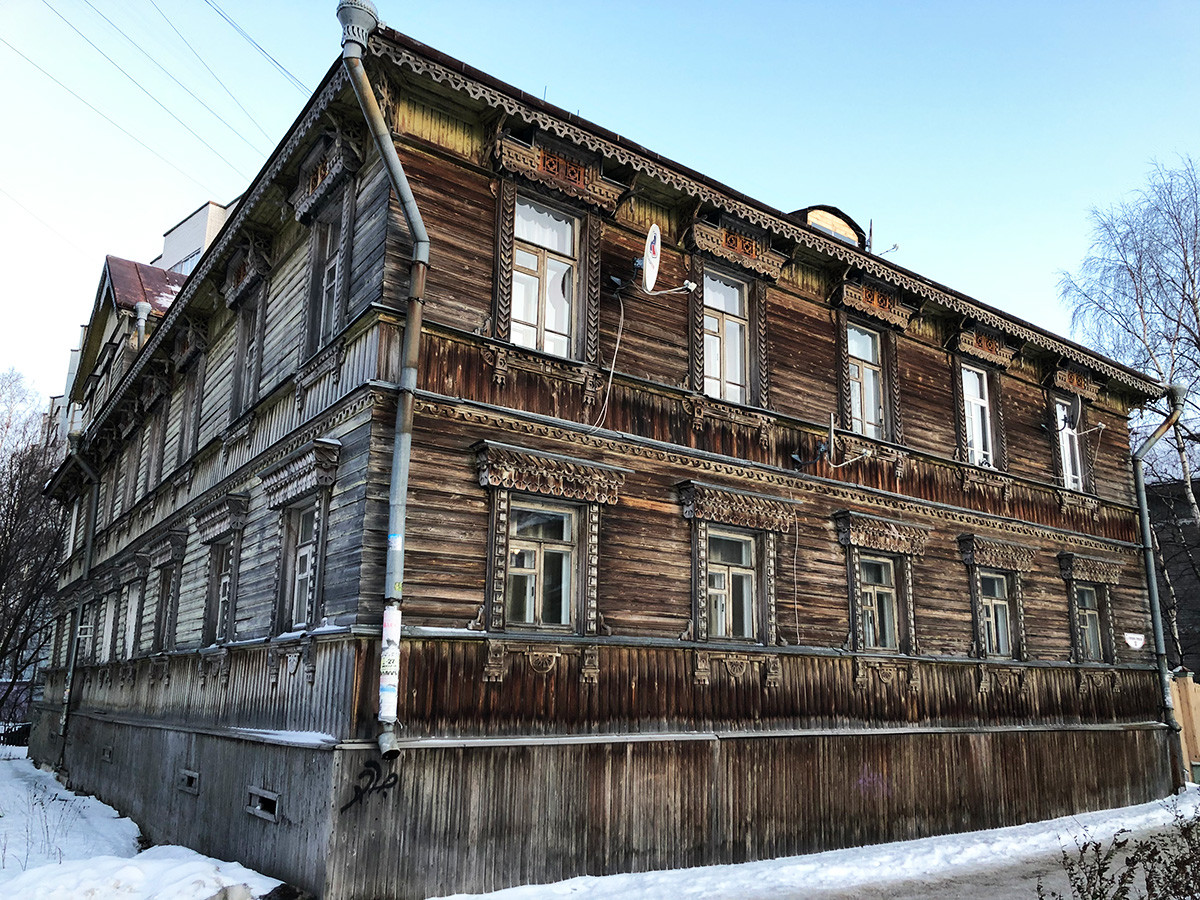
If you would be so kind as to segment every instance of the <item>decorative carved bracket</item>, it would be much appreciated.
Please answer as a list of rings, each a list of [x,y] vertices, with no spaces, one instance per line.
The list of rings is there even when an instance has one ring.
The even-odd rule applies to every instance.
[[[1098,520],[1100,505],[1098,498],[1064,488],[1057,488],[1061,511],[1065,513],[1073,511],[1082,513]]]
[[[898,481],[902,478],[907,465],[908,455],[905,451],[897,447],[879,443],[853,433],[838,433],[835,439],[844,459],[859,456],[876,459],[884,463],[890,463],[893,467],[894,474]]]
[[[959,353],[1003,369],[1009,369],[1018,351],[1006,343],[1002,335],[986,330],[976,328],[959,333],[954,349]]]
[[[1009,504],[1013,483],[1013,479],[1009,476],[993,470],[983,469],[970,465],[962,464],[959,468],[959,472],[962,489],[965,493],[976,492],[983,493],[987,488],[996,491],[1004,504]]]
[[[247,518],[249,495],[242,493],[231,493],[218,498],[204,507],[193,517],[200,543],[209,544],[244,528]]]
[[[778,687],[782,678],[782,669],[779,657],[775,655],[757,654],[704,650],[693,650],[692,654],[693,662],[693,682],[698,685],[710,685],[715,675],[723,674],[729,680],[738,682],[755,672],[764,687]]]
[[[356,131],[346,128],[339,123],[325,132],[314,148],[310,151],[301,164],[298,186],[288,199],[295,211],[295,218],[303,224],[308,225],[329,196],[352,174],[360,168],[363,158],[362,138]]]
[[[725,224],[720,226],[697,219],[683,239],[689,247],[771,279],[778,280],[787,257],[771,248],[769,236],[758,231]]]
[[[1063,552],[1058,554],[1061,575],[1064,579],[1103,584],[1111,586],[1118,584],[1122,563],[1068,552]]]
[[[264,235],[251,235],[244,240],[230,258],[226,268],[226,274],[221,293],[228,307],[233,308],[246,299],[271,271],[270,250],[269,238]]]
[[[267,504],[271,509],[280,509],[309,494],[332,485],[336,478],[336,471],[341,445],[338,440],[321,438],[312,441],[260,473]]]
[[[551,187],[572,198],[583,201],[611,213],[616,209],[619,199],[626,189],[624,185],[605,179],[601,174],[599,160],[584,160],[575,149],[568,149],[569,145],[550,144],[539,136],[532,144],[525,144],[510,135],[502,134],[497,139],[494,152],[501,168],[522,176],[532,181]]]
[[[597,684],[599,679],[599,656],[597,646],[564,646],[542,643],[527,643],[510,641],[488,640],[486,644],[487,657],[484,669],[484,682],[504,682],[511,664],[510,657],[514,655],[523,656],[529,668],[538,675],[550,676],[557,667],[560,659],[567,656],[578,656],[580,660],[580,683],[585,684]]]
[[[597,503],[612,504],[617,502],[620,490],[630,470],[579,459],[484,440],[474,446],[479,482],[483,487],[509,489]]]
[[[845,307],[902,330],[906,329],[916,310],[900,302],[895,291],[872,283],[848,282],[842,283],[841,302]]]
[[[832,514],[841,546],[852,546],[887,553],[921,556],[925,551],[930,531],[928,527],[910,524],[899,521],[847,510],[841,510]]]
[[[958,537],[959,550],[965,564],[1028,573],[1033,569],[1036,549],[1008,542],[985,538],[972,534],[965,534]]]
[[[1094,381],[1089,373],[1081,369],[1073,367],[1055,369],[1053,376],[1053,386],[1057,389],[1065,392],[1078,394],[1085,399],[1092,402],[1096,401],[1099,395],[1099,387]]]
[[[855,687],[859,689],[865,689],[869,686],[872,674],[876,676],[880,683],[886,686],[894,684],[898,685],[903,681],[909,693],[919,693],[921,684],[917,664],[910,660],[889,660],[855,656],[853,660],[853,671]]]
[[[788,532],[796,513],[796,504],[782,498],[723,488],[699,482],[687,481],[678,485],[683,508],[683,516],[688,519],[698,519],[755,530],[782,532]]]

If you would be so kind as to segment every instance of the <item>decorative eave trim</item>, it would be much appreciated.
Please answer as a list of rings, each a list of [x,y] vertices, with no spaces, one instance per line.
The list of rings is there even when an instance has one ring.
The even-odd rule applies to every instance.
[[[972,534],[963,534],[958,537],[958,548],[965,564],[1026,573],[1032,571],[1037,549],[1017,544],[983,537]]]
[[[501,168],[540,184],[548,186],[568,196],[595,206],[609,213],[615,210],[625,187],[602,177],[599,162],[576,159],[558,147],[546,147],[535,138],[533,145],[523,143],[509,135],[501,135],[497,142],[494,153]]]
[[[489,441],[482,441],[473,446],[480,485],[487,488],[500,488],[588,502],[615,504],[629,470],[575,458]]]
[[[1118,583],[1122,566],[1119,562],[1068,552],[1062,552],[1057,555],[1063,579],[1114,585]]]
[[[799,503],[779,497],[774,497],[692,481],[686,481],[677,485],[683,508],[683,516],[688,519],[695,519],[755,530],[782,532],[789,531]]]
[[[1161,396],[1165,388],[1153,381],[1136,375],[1105,360],[902,271],[869,254],[789,218],[777,211],[771,212],[732,197],[722,191],[626,147],[605,138],[430,59],[426,59],[376,33],[368,42],[370,54],[416,73],[531,124],[552,135],[631,168],[695,198],[800,246],[851,266],[868,275],[1016,339],[1031,344],[1089,368],[1118,383],[1153,398]]]
[[[696,220],[685,236],[685,243],[693,249],[710,255],[720,260],[731,263],[772,280],[778,280],[787,257],[771,248],[768,238],[763,235],[752,234],[745,230],[725,225],[719,226]]]
[[[193,516],[200,543],[208,545],[245,527],[247,519],[249,495],[241,493],[231,493],[217,499],[203,508]]]
[[[915,310],[901,303],[896,293],[870,283],[845,282],[842,286],[840,301],[845,307],[902,330],[906,329],[914,314]]]
[[[969,329],[958,334],[955,349],[958,353],[1003,369],[1009,369],[1018,351],[1006,343],[1001,335],[977,329]]]
[[[881,552],[914,556],[922,556],[925,551],[931,528],[849,510],[839,510],[831,515],[837,529],[839,543],[843,546],[852,546]]]
[[[261,472],[260,476],[268,508],[279,509],[334,483],[341,443],[333,439],[320,438],[309,442],[288,456]]]

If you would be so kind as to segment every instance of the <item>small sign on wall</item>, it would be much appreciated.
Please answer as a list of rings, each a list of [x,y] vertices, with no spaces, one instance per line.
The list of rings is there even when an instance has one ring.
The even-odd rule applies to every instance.
[[[1134,650],[1138,650],[1142,649],[1145,643],[1145,635],[1140,633],[1125,633],[1124,638],[1128,646]]]

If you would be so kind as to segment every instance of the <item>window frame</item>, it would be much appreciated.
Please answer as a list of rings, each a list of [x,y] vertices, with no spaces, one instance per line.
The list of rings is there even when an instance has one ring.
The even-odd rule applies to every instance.
[[[586,511],[578,504],[553,502],[531,495],[516,495],[510,499],[505,580],[505,621],[507,629],[552,632],[576,633],[580,607],[579,592],[582,571],[579,541],[582,521],[586,520]],[[569,573],[566,596],[559,601],[566,611],[567,622],[544,622],[541,617],[545,608],[544,559],[547,551],[567,554],[565,570]],[[514,554],[521,551],[534,552],[536,563],[533,569],[521,570],[531,572],[535,580],[534,616],[519,621],[513,618],[513,602]],[[517,515],[521,511],[559,514],[569,517],[569,535],[566,539],[534,538],[520,536],[516,533]]]
[[[839,385],[841,429],[868,439],[900,444],[904,442],[899,390],[897,335],[895,328],[889,327],[883,322],[847,314],[844,308],[838,308],[836,315],[838,325]],[[861,384],[861,378],[852,377],[852,366],[867,363],[879,376],[879,399],[881,410],[880,435],[871,435],[866,432],[865,425],[861,428],[855,428],[854,406],[855,384]],[[875,336],[879,357],[878,364],[850,355],[850,328]],[[860,404],[865,401],[860,392]]]
[[[704,594],[703,615],[706,620],[705,634],[708,640],[758,642],[760,638],[763,603],[761,593],[763,561],[763,550],[766,540],[761,532],[706,525],[698,539],[704,541],[705,548],[702,590]],[[750,582],[748,615],[744,616],[745,633],[734,633],[731,627],[734,620],[734,604],[726,603],[720,629],[716,627],[713,605],[713,575],[724,573],[732,583],[733,575],[749,576]],[[737,564],[715,562],[713,558],[713,538],[737,541],[749,545],[749,563]],[[727,585],[721,592],[727,595],[733,592]]]
[[[1104,617],[1103,611],[1107,605],[1104,586],[1091,582],[1076,582],[1073,589],[1075,604],[1075,623],[1078,658],[1079,662],[1105,663],[1109,661],[1110,655],[1105,638]],[[1082,598],[1085,593],[1091,596],[1091,605],[1085,605]]]
[[[714,267],[705,266],[702,278],[703,338],[700,350],[703,372],[703,393],[712,398],[741,405],[749,405],[751,398],[751,285],[749,281],[726,273]],[[743,310],[741,315],[713,305],[709,299],[713,289],[718,283],[735,290]],[[739,369],[740,383],[729,378],[728,351],[735,343],[739,346],[741,358]],[[714,340],[717,346],[716,375],[709,375],[710,348]],[[741,341],[735,341],[727,336],[731,322],[742,329]],[[715,331],[709,324],[710,319],[716,323]],[[731,396],[735,389],[741,396]],[[710,382],[716,382],[715,392]]]
[[[859,556],[859,613],[861,617],[863,634],[863,650],[899,653],[901,645],[901,615],[896,560],[888,556],[869,554]],[[867,581],[867,565],[877,565],[884,567],[889,576],[889,581]],[[889,617],[893,640],[888,641],[880,636],[882,632],[881,622]],[[890,610],[890,617],[881,616],[885,597]]]
[[[310,299],[307,315],[305,345],[306,357],[316,353],[330,342],[339,332],[344,319],[344,305],[343,286],[345,266],[344,256],[346,244],[344,238],[345,216],[344,203],[332,199],[326,208],[314,218],[311,230],[310,271]]]
[[[312,629],[320,616],[325,528],[324,504],[318,496],[311,496],[283,510],[283,548],[280,578],[280,597],[277,609],[275,634],[284,634]],[[305,593],[303,598],[298,596],[299,564],[302,557],[308,564],[304,582]],[[301,541],[303,520],[310,512],[312,516],[312,536],[307,540]],[[302,601],[304,615],[297,617],[296,612]]]
[[[1064,580],[1067,597],[1067,612],[1070,637],[1070,659],[1077,664],[1117,664],[1118,657],[1113,608],[1114,595],[1120,577],[1121,563],[1068,552],[1058,553],[1061,574]],[[1084,620],[1094,618],[1099,632],[1099,648],[1092,648],[1085,638]],[[1095,607],[1081,606],[1080,591],[1090,592],[1095,599]]]
[[[980,621],[979,634],[982,639],[980,646],[980,655],[985,657],[1014,658],[1017,643],[1013,637],[1015,600],[1011,573],[995,569],[980,569],[979,576],[980,580],[979,611]],[[1001,631],[997,614],[997,608],[1004,608],[1004,640],[1008,647],[1001,647]],[[1003,585],[1003,597],[987,590],[988,583]]]
[[[997,468],[998,460],[992,378],[992,373],[985,368],[961,361],[959,371],[963,416],[963,457],[968,464],[986,468]],[[982,398],[971,397],[967,387],[967,373],[977,376],[982,392]],[[972,446],[976,430],[984,445],[982,449]]]
[[[1080,433],[1082,429],[1082,419],[1071,426],[1067,421],[1071,406],[1071,400],[1061,397],[1053,397],[1053,420],[1056,449],[1057,473],[1061,486],[1067,490],[1083,493],[1089,490],[1089,478]],[[1075,469],[1075,474],[1071,474],[1071,469]]]
[[[511,294],[513,299],[510,309],[509,340],[516,346],[567,359],[576,359],[578,354],[580,275],[579,268],[582,225],[580,216],[561,207],[534,200],[526,194],[517,194],[513,212],[513,250]],[[551,218],[562,216],[569,221],[571,250],[570,255],[523,238],[517,234],[521,206],[546,214]],[[550,330],[547,325],[550,306],[549,289],[552,277],[550,266],[554,261],[569,268],[569,291],[566,297],[568,334]],[[516,315],[516,281],[521,274],[533,278],[537,282],[535,321],[519,320]],[[563,354],[547,348],[547,332],[565,338],[567,352]],[[534,330],[534,344],[518,342],[514,336],[518,324]],[[534,268],[521,265],[520,253],[533,256],[537,262]]]

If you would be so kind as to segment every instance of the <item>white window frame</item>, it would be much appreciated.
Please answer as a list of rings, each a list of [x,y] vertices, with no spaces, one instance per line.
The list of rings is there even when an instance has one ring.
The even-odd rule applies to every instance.
[[[989,375],[987,371],[978,367],[963,364],[960,372],[966,429],[965,439],[968,464],[985,467],[992,467],[995,463],[995,445],[992,420],[992,403],[989,384]],[[974,398],[968,388],[968,373],[977,377],[982,396]]]
[[[510,504],[505,585],[505,621],[508,628],[574,632],[578,617],[580,520],[583,512],[578,506],[543,502],[522,497],[513,497]],[[545,557],[548,552],[566,554],[564,568],[568,575],[568,581],[561,601],[566,613],[567,622],[542,622],[545,602]],[[523,537],[517,534],[517,520],[520,512],[544,512],[567,517],[568,539],[537,538]],[[525,609],[525,618],[514,618],[514,578],[517,574],[533,580],[533,610]],[[535,561],[531,567],[516,568],[516,555],[530,553]]]
[[[861,555],[859,561],[860,594],[859,601],[863,624],[864,649],[899,652],[901,643],[901,608],[895,562],[892,558],[883,556]],[[890,607],[891,637],[890,642],[880,635],[880,611],[885,604]],[[888,575],[887,581],[878,583],[867,581],[866,568],[867,564],[883,566]]]
[[[1071,405],[1069,401],[1061,399],[1055,399],[1055,421],[1058,431],[1058,440],[1059,456],[1062,473],[1063,486],[1069,490],[1083,491],[1085,485],[1083,461],[1077,423],[1071,425],[1068,421]]]
[[[708,543],[706,559],[705,612],[708,622],[707,635],[709,639],[757,641],[758,637],[758,622],[760,571],[760,550],[758,536],[752,533],[709,527],[704,538]],[[744,564],[715,562],[712,551],[714,538],[735,541],[747,546],[749,562]],[[731,602],[733,580],[739,576],[749,578],[748,608],[744,611],[743,632],[735,632],[735,604]],[[715,578],[723,578],[724,585],[714,586]]]
[[[338,322],[339,284],[341,272],[341,203],[335,203],[331,205],[332,214],[314,223],[315,241],[313,304],[309,350],[314,352],[327,343],[337,331]]]
[[[286,600],[284,606],[284,631],[301,630],[310,627],[313,614],[319,551],[321,523],[319,519],[318,504],[315,499],[289,510],[289,539]],[[305,538],[305,520],[311,516],[311,534]]]
[[[1096,584],[1079,582],[1074,585],[1077,621],[1075,625],[1077,630],[1080,661],[1087,662],[1105,662],[1107,658],[1104,637],[1104,626],[1103,605],[1105,601],[1102,587]],[[1091,605],[1085,604],[1084,595],[1091,595]]]
[[[847,322],[845,335],[848,369],[847,373],[850,396],[850,430],[858,434],[877,439],[886,439],[888,434],[887,415],[887,384],[883,366],[884,343],[880,332],[855,322]],[[854,355],[851,348],[850,331],[855,331],[869,337],[875,349],[876,360],[870,360]],[[876,410],[879,419],[867,420],[867,395],[866,384],[868,379],[874,382],[878,406]]]
[[[543,202],[518,194],[513,209],[513,253],[511,290],[513,298],[510,315],[509,338],[513,344],[564,358],[577,357],[579,305],[578,273],[579,269],[581,221],[579,216]],[[571,228],[571,252],[568,254],[519,236],[520,215],[522,206],[554,218],[568,220]],[[566,332],[550,329],[547,325],[549,302],[550,267],[557,262],[568,270],[564,280],[567,289],[566,302]],[[520,276],[534,279],[536,283],[536,322],[518,318],[516,309],[517,281]],[[565,341],[565,353],[548,346],[547,334]],[[518,338],[520,326],[534,331],[532,340]],[[535,264],[521,264],[521,253],[529,254],[535,258]]]
[[[979,608],[984,639],[984,654],[989,657],[1013,658],[1015,645],[1013,637],[1015,617],[1015,600],[1011,576],[1007,572],[991,569],[981,569],[979,574],[980,582]],[[995,586],[1001,586],[1002,596],[995,593]],[[993,585],[993,592],[989,593],[988,584]],[[1001,627],[1001,609],[1003,613],[1003,627]]]
[[[745,281],[706,269],[704,273],[704,301],[703,372],[704,394],[729,402],[743,404],[749,403],[750,381],[750,343],[749,286]],[[737,296],[741,310],[740,314],[715,305],[711,301],[718,291],[718,285],[733,289]],[[736,346],[740,356],[740,366],[733,363],[730,350]],[[741,340],[730,336],[730,332],[740,328]]]

